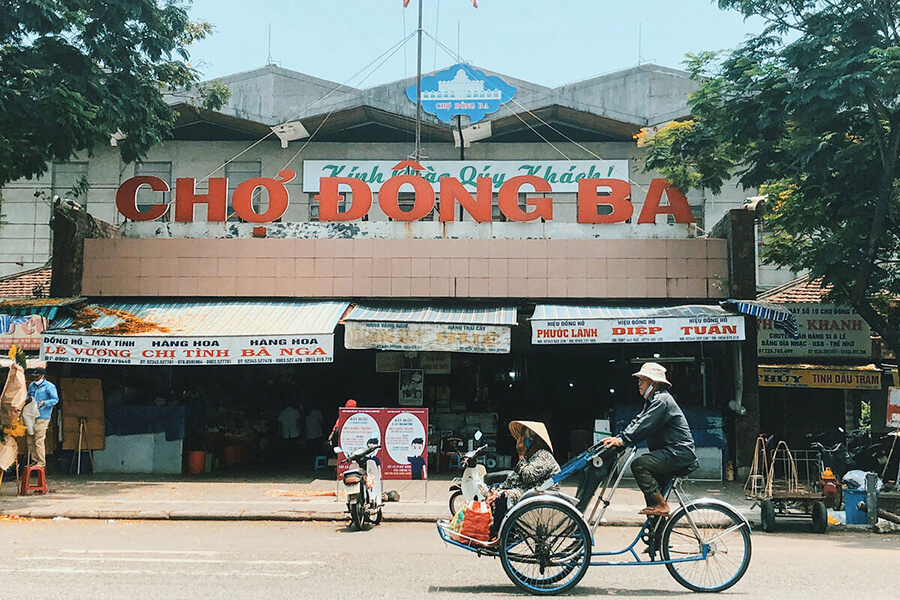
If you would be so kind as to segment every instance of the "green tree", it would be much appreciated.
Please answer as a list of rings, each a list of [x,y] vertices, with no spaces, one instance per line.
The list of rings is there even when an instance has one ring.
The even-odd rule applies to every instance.
[[[774,233],[764,244],[766,262],[806,271],[834,285],[833,300],[850,304],[900,357],[900,320],[892,313],[888,299],[900,295],[900,206],[898,202],[900,125],[900,1],[889,0],[719,0],[719,7],[765,18],[766,28],[733,51],[688,56],[688,69],[700,87],[690,98],[692,120],[671,124],[642,142],[648,151],[647,169],[657,169],[681,189],[706,188],[716,192],[733,176],[746,188],[758,189],[768,197],[764,218]]]
[[[45,172],[50,162],[70,160],[77,152],[90,151],[97,144],[108,144],[112,135],[124,136],[117,145],[125,162],[138,161],[153,145],[169,136],[177,115],[166,103],[163,95],[177,88],[196,87],[200,74],[188,63],[188,45],[212,32],[209,24],[190,21],[184,2],[148,0],[0,0],[0,186],[21,178],[31,178]],[[209,88],[207,108],[218,108],[228,99],[220,84]]]

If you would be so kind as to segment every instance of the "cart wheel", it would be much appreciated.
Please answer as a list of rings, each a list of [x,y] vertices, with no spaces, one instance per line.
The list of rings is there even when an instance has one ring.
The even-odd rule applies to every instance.
[[[501,561],[507,575],[516,586],[530,594],[543,595],[562,593],[577,585],[586,572],[590,562],[592,542],[588,525],[574,507],[557,501],[538,500],[513,509],[506,519],[499,536]]]
[[[449,507],[451,516],[455,516],[463,506],[464,502],[462,491],[456,490],[451,496],[449,500]]]
[[[813,504],[812,509],[812,513],[813,533],[825,533],[827,529],[828,521],[826,508],[823,502],[818,501]]]
[[[775,506],[773,500],[766,500],[761,503],[760,521],[762,530],[766,532],[773,532],[775,528]]]

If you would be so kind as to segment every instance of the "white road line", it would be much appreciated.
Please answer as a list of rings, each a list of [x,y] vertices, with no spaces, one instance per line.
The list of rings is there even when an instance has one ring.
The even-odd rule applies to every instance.
[[[293,561],[271,560],[210,559],[174,557],[170,558],[154,557],[139,558],[131,557],[78,556],[17,556],[17,560],[32,561],[36,560],[49,561],[58,561],[133,562],[162,563],[171,563],[175,562],[182,563],[209,564],[274,565],[281,565],[304,566],[323,564],[325,562],[303,560]]]
[[[162,572],[148,569],[135,569],[121,570],[51,567],[29,568],[25,567],[7,568],[0,567],[0,573],[10,573],[19,574],[23,573],[46,574],[88,574],[92,575],[101,574],[113,575],[117,574],[138,575],[143,574],[157,576]],[[277,573],[253,571],[242,572],[238,571],[220,572],[165,570],[164,575],[183,575],[192,577],[211,576],[236,577],[261,577],[270,578],[274,577],[293,578],[309,576],[309,572],[283,573]]]

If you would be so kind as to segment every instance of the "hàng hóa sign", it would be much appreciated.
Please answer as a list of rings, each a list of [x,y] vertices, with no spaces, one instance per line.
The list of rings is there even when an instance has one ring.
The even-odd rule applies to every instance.
[[[41,348],[41,359],[52,362],[98,364],[175,366],[202,365],[273,364],[333,362],[333,334],[265,336],[152,337],[148,336],[104,336],[43,334]]]

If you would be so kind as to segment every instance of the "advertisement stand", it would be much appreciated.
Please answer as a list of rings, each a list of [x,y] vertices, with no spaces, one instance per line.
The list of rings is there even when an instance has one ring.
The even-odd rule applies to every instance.
[[[338,423],[338,444],[341,449],[337,470],[336,488],[348,466],[340,463],[343,457],[372,444],[381,445],[380,449],[370,457],[381,467],[382,481],[424,481],[425,503],[428,497],[427,451],[428,409],[420,408],[340,408]]]

